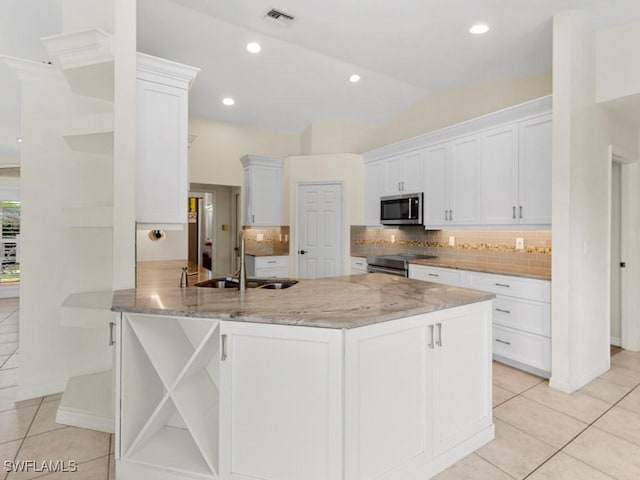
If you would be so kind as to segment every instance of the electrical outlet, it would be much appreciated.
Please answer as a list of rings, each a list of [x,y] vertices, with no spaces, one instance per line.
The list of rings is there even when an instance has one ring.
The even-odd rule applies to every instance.
[[[393,233],[391,236],[391,243],[395,243],[396,241],[396,237]]]
[[[264,234],[259,234],[261,233],[257,234],[256,235],[256,241],[259,242],[263,242],[264,240]]]
[[[448,241],[449,246],[455,246],[455,237],[453,236],[449,236]]]
[[[515,240],[515,247],[517,250],[521,250],[524,249],[524,238],[520,237],[517,237]]]

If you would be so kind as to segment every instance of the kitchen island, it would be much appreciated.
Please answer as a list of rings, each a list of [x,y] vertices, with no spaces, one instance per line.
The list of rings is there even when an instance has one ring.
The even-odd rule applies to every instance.
[[[494,438],[491,410],[491,301],[494,294],[377,274],[369,274],[303,281],[286,290],[250,289],[244,292],[228,289],[158,287],[119,291],[114,294],[113,309],[122,313],[119,329],[117,381],[118,410],[116,443],[117,479],[192,479],[200,478],[286,480],[426,479],[435,474]]]

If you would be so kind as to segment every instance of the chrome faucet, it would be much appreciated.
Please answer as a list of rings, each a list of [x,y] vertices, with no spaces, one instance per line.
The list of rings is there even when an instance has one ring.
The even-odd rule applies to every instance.
[[[234,273],[231,277],[227,277],[226,281],[227,280],[235,283],[237,282],[239,287],[239,291],[245,291],[247,287],[247,281],[245,261],[245,245],[244,232],[241,230],[238,235],[240,250],[240,266],[238,271]]]
[[[188,267],[184,266],[186,267],[182,267],[182,270],[180,282],[180,288],[184,288],[188,287],[188,280],[187,282],[188,276],[198,275],[198,272],[188,273]]]

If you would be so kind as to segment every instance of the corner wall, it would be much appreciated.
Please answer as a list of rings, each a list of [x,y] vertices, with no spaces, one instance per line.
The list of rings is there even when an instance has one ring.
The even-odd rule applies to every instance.
[[[611,169],[609,148],[612,144],[636,153],[638,148],[638,132],[636,128],[621,121],[596,103],[596,31],[585,19],[575,12],[567,12],[554,17],[554,51],[553,72],[554,112],[552,190],[553,199],[552,320],[552,371],[551,386],[569,393],[576,390],[606,371],[610,366],[609,349],[609,228]]]

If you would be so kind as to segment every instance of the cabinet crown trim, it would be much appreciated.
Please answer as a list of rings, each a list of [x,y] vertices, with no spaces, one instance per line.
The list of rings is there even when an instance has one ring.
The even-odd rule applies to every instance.
[[[551,112],[552,108],[552,96],[549,95],[478,117],[453,125],[381,147],[363,154],[364,162],[367,163],[376,161],[396,155],[423,148],[464,136],[504,124],[522,120]]]
[[[188,89],[200,70],[199,68],[179,63],[169,60],[137,52],[137,78],[152,81],[157,81],[166,85],[168,79],[172,86]]]
[[[251,165],[257,165],[277,167],[282,167],[284,162],[282,158],[268,157],[259,155],[247,154],[240,158],[242,163],[243,167],[247,167]]]

